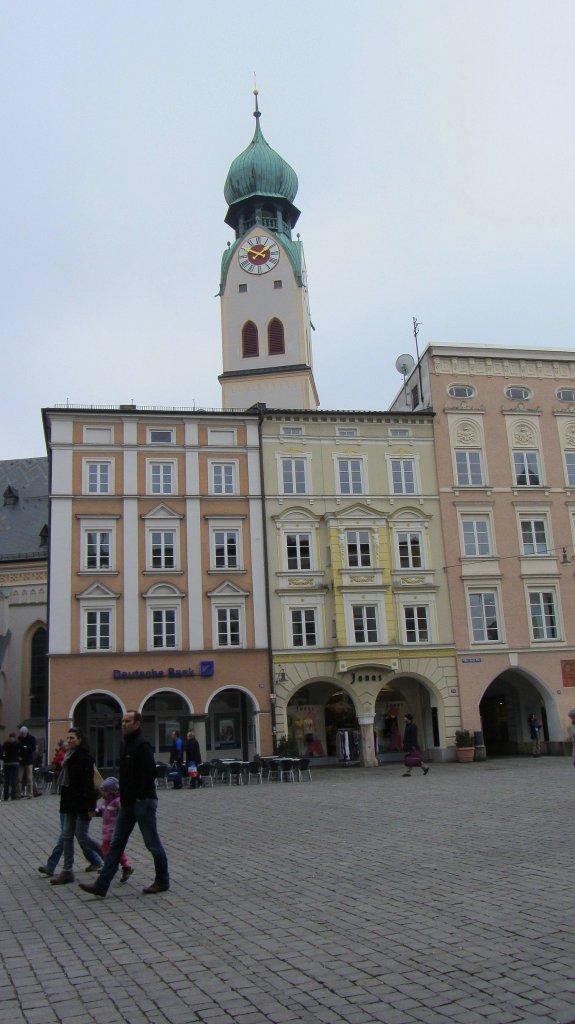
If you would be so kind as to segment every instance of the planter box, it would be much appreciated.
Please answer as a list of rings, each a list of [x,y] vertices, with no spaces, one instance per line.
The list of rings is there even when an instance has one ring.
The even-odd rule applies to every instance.
[[[456,755],[456,760],[461,763],[469,763],[474,761],[475,751],[475,747],[457,747],[455,751]]]

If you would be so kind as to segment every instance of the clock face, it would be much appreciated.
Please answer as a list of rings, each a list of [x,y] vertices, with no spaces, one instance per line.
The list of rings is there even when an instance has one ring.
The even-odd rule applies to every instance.
[[[275,268],[280,258],[279,246],[272,237],[265,235],[256,235],[244,240],[239,249],[238,256],[239,263],[243,270],[249,274],[258,275],[264,274]]]

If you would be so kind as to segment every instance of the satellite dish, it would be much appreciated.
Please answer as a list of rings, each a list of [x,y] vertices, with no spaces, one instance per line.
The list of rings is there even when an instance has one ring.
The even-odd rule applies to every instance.
[[[415,365],[415,359],[409,354],[401,354],[397,359],[395,365],[398,372],[402,374],[404,378],[410,374]]]

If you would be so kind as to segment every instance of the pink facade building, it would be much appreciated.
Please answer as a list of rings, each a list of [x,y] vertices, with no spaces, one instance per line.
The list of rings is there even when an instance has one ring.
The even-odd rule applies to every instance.
[[[446,572],[449,587],[463,727],[483,733],[488,755],[530,751],[529,717],[534,714],[542,727],[543,751],[562,753],[567,736],[568,711],[575,703],[575,569],[573,550],[575,538],[575,354],[569,352],[440,345],[430,345],[410,374],[392,408],[433,411],[436,455]]]

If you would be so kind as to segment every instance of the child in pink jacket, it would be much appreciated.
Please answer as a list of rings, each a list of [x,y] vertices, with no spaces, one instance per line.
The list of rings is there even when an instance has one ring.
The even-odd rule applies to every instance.
[[[102,816],[102,828],[101,851],[104,858],[109,851],[120,806],[119,783],[117,779],[112,776],[103,781],[100,791],[103,799],[99,802],[96,812],[96,816]],[[125,883],[134,870],[124,852],[120,861],[122,869],[120,881]]]

